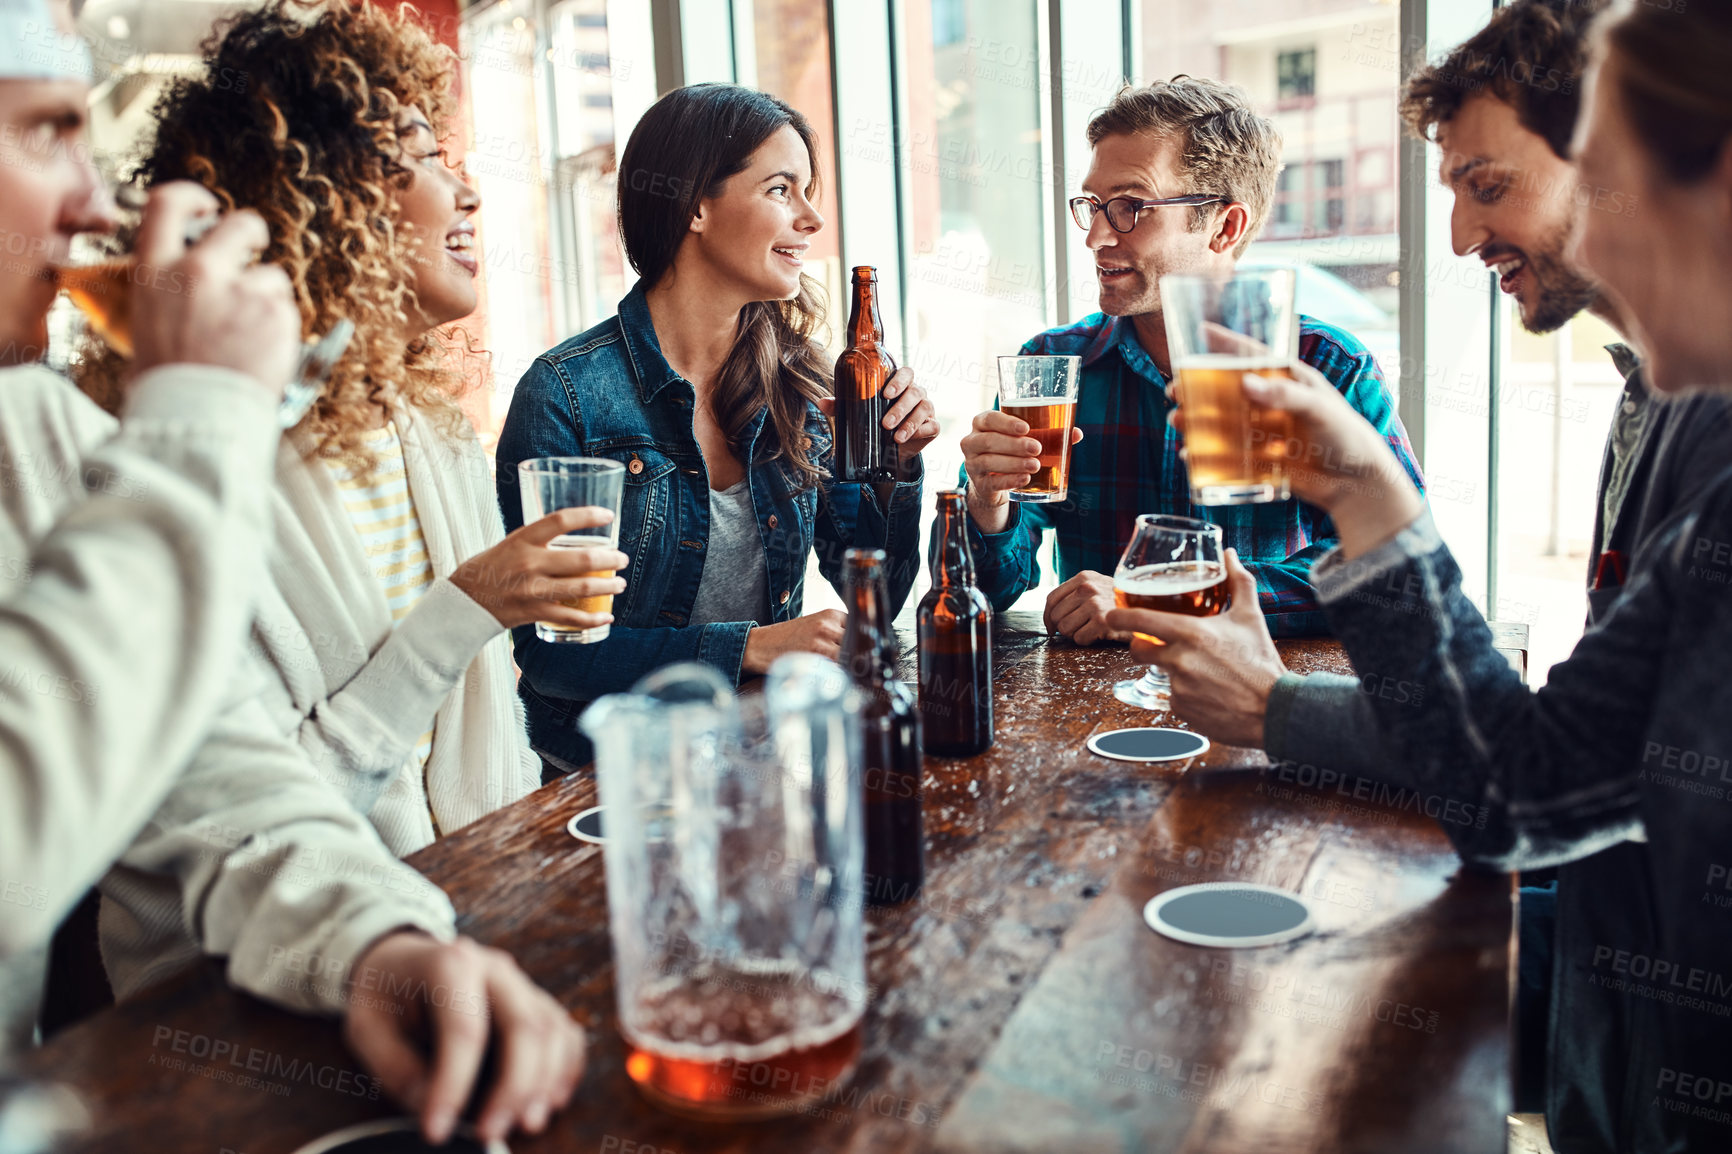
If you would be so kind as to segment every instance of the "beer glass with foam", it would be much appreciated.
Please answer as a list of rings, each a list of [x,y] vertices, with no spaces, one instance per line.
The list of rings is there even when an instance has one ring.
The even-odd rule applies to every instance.
[[[999,406],[1002,411],[1029,424],[1028,436],[1040,442],[1039,465],[1028,486],[1010,492],[1010,499],[1027,502],[1056,502],[1066,500],[1072,434],[1078,397],[1081,358],[1076,356],[1019,356],[998,358],[999,380]]]
[[[1161,304],[1179,402],[1184,416],[1184,439],[1192,502],[1203,506],[1249,504],[1289,499],[1286,451],[1291,425],[1284,413],[1254,410],[1242,387],[1245,374],[1292,376],[1290,366],[1297,358],[1298,323],[1294,302],[1295,272],[1287,267],[1236,272],[1223,276],[1169,275],[1160,279]]]
[[[1114,577],[1114,601],[1119,608],[1148,609],[1194,616],[1211,616],[1222,612],[1231,604],[1220,526],[1186,517],[1144,514],[1137,518],[1136,529],[1119,562]],[[1121,701],[1160,712],[1170,708],[1170,678],[1158,665],[1151,664],[1142,678],[1115,683],[1115,696]],[[1161,645],[1160,638],[1138,633],[1139,638]]]
[[[565,508],[593,506],[609,509],[615,516],[607,525],[558,536],[548,544],[551,549],[617,548],[625,467],[619,462],[605,459],[574,457],[549,457],[524,460],[518,466],[523,519],[526,525]],[[610,624],[587,629],[573,629],[538,621],[535,626],[537,638],[554,643],[594,643],[609,636]],[[586,612],[610,613],[614,594],[600,594],[569,602],[570,607]],[[612,577],[614,570],[588,572],[589,577]]]

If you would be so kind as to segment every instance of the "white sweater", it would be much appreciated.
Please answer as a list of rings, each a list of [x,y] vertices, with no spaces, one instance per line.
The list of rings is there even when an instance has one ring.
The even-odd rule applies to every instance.
[[[436,579],[410,612],[396,623],[330,472],[305,438],[286,437],[278,450],[274,545],[270,563],[274,582],[262,593],[252,642],[274,675],[265,701],[276,721],[371,821],[391,850],[403,856],[533,791],[540,786],[540,761],[530,748],[507,633],[496,619],[449,580],[458,565],[504,538],[491,467],[472,432],[453,439],[421,412],[404,407],[392,414],[402,444],[409,488]],[[415,747],[430,728],[435,734],[424,774]]]
[[[434,841],[435,832],[448,833],[528,794],[539,786],[539,760],[529,747],[506,634],[495,618],[448,580],[456,565],[504,537],[487,460],[473,436],[453,442],[418,412],[395,413],[410,486],[436,579],[410,613],[396,624],[331,475],[306,442],[285,437],[277,450],[270,579],[260,590],[251,648],[264,678],[257,697],[274,730],[295,742],[320,775],[366,817],[392,852],[403,856]],[[99,926],[103,961],[117,998],[125,998],[177,971],[199,955],[197,942],[174,916],[176,890],[166,879],[118,869],[105,880]],[[435,736],[424,774],[414,748],[430,727]]]
[[[26,1040],[39,994],[43,948],[59,919],[116,858],[167,896],[161,916],[211,954],[227,955],[234,985],[293,1008],[330,1011],[344,1004],[341,981],[306,979],[309,953],[336,975],[382,933],[403,925],[451,937],[455,917],[442,893],[392,858],[370,830],[271,724],[257,693],[267,680],[243,656],[254,596],[264,584],[262,528],[268,524],[268,464],[276,441],[275,406],[253,382],[219,370],[174,366],[147,373],[133,386],[124,423],[118,425],[57,375],[36,366],[0,371],[0,654],[0,948],[0,1050]]]

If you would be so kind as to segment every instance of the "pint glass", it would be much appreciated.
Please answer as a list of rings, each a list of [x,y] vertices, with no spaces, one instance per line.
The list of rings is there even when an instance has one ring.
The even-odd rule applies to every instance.
[[[561,535],[549,542],[550,549],[617,548],[625,466],[618,462],[599,458],[551,457],[527,459],[518,464],[523,519],[526,525],[564,508],[594,506],[609,509],[615,517],[608,525]],[[609,636],[609,624],[589,629],[573,629],[538,621],[535,626],[537,638],[554,643],[594,643]],[[580,598],[567,603],[571,608],[594,613],[611,613],[613,593]],[[613,577],[614,570],[588,572],[589,577]]]
[[[1266,410],[1255,415],[1241,383],[1245,373],[1291,376],[1290,366],[1297,358],[1297,316],[1294,305],[1295,273],[1290,269],[1266,269],[1221,276],[1168,275],[1160,280],[1162,310],[1184,423],[1184,436],[1192,502],[1206,506],[1285,501],[1290,495],[1285,452],[1291,425],[1285,414]]]
[[[1028,502],[1061,502],[1067,497],[1072,429],[1074,425],[1080,378],[1080,356],[1019,356],[998,358],[1000,386],[999,401],[1000,410],[1029,424],[1028,436],[1040,442],[1039,466],[1027,487],[1010,491],[1010,499]]]

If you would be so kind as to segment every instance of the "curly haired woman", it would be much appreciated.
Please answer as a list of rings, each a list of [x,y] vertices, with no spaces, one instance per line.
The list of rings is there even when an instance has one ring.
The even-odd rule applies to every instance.
[[[562,603],[624,588],[622,580],[580,575],[624,567],[627,559],[612,550],[552,550],[553,536],[606,521],[603,510],[565,510],[505,537],[484,452],[454,399],[461,380],[436,329],[468,315],[477,305],[473,215],[480,200],[448,163],[439,141],[454,107],[455,54],[436,44],[410,8],[391,14],[376,6],[278,1],[220,28],[199,74],[176,82],[158,103],[155,141],[138,174],[149,185],[185,178],[207,186],[228,208],[254,209],[268,224],[272,240],[261,258],[288,271],[309,335],[345,317],[356,324],[356,336],[323,395],[279,450],[273,581],[261,594],[253,642],[281,682],[265,689],[278,719],[401,856],[528,793],[539,784],[539,763],[527,744],[505,629],[537,620],[585,629],[612,620]],[[85,386],[100,398],[114,377],[109,361],[92,364]]]

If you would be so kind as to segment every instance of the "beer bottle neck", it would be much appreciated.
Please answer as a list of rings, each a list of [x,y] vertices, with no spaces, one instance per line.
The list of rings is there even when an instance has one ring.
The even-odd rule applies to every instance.
[[[934,585],[972,586],[977,582],[967,528],[968,521],[964,497],[960,494],[941,494],[937,511],[940,549],[933,559],[932,580]]]
[[[878,683],[895,677],[897,650],[889,609],[887,585],[881,564],[859,564],[848,567],[845,580],[845,599],[848,605],[848,618],[841,647],[841,663],[856,682]]]
[[[878,305],[875,279],[863,278],[856,275],[852,285],[852,300],[848,325],[848,345],[853,346],[869,343],[883,343],[884,333]]]

